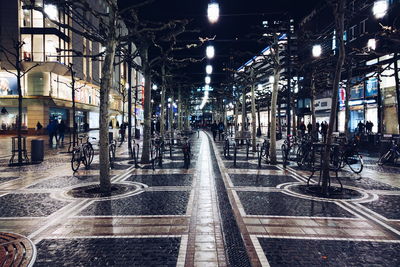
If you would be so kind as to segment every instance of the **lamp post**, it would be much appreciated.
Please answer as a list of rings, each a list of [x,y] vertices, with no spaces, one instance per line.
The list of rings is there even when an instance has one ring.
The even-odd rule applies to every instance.
[[[220,8],[218,3],[214,1],[213,1],[208,4],[207,13],[207,15],[209,22],[213,24],[217,22],[219,18]]]
[[[215,50],[214,46],[210,45],[208,45],[206,49],[206,55],[208,59],[212,59],[215,55]]]

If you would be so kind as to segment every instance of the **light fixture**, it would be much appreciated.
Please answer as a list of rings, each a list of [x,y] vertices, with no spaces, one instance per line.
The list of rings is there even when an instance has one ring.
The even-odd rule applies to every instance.
[[[168,102],[171,102],[173,100],[170,98],[168,98]]]
[[[48,5],[44,5],[44,11],[46,15],[47,15],[49,19],[54,21],[58,21],[58,10],[56,6],[55,5],[47,4]]]
[[[129,83],[126,83],[125,86],[126,89],[129,89],[130,85],[129,87]]]
[[[213,67],[211,65],[207,65],[206,68],[206,73],[210,75],[211,73],[212,75]]]
[[[376,48],[376,39],[369,39],[367,45],[368,50],[375,50]]]
[[[207,85],[211,83],[211,79],[210,76],[206,76],[205,78],[205,82]]]
[[[215,51],[214,46],[210,45],[208,47],[207,45],[206,51],[206,55],[208,59],[212,59],[215,55]]]
[[[207,83],[204,88],[205,91],[210,91],[210,87]]]
[[[314,45],[312,49],[312,53],[313,57],[317,58],[320,57],[322,53],[322,49],[321,45]]]
[[[159,87],[155,84],[153,84],[152,88],[153,90],[157,90],[158,88]]]
[[[219,17],[220,10],[219,8],[219,4],[213,1],[214,2],[209,3],[208,6],[207,13],[208,19],[210,22],[211,23],[216,23],[218,21]]]
[[[271,75],[269,78],[269,81],[270,83],[274,83],[275,79],[274,76]]]
[[[263,88],[264,87],[260,84],[258,84],[258,90],[262,90]]]
[[[388,1],[386,0],[377,0],[376,2],[375,0],[372,10],[373,14],[375,17],[375,18],[379,19],[383,18],[386,14],[388,10]]]

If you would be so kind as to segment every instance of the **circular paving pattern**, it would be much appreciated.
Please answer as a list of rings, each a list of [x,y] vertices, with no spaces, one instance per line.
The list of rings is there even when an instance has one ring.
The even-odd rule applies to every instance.
[[[116,199],[138,194],[143,192],[143,188],[148,187],[145,185],[140,183],[128,182],[123,183],[113,183],[111,186],[111,192],[104,192],[100,189],[100,185],[97,183],[93,183],[79,186],[68,190],[68,191],[64,192],[63,196],[67,198],[80,199],[94,199],[103,200]]]
[[[329,190],[328,194],[322,194],[321,187],[316,184],[311,184],[308,186],[303,183],[287,183],[276,186],[279,188],[285,189],[282,192],[289,195],[302,198],[323,201],[336,201],[338,200],[356,202],[369,202],[377,199],[377,195],[355,187],[347,186],[343,186],[342,190],[340,189],[340,185],[333,184]]]
[[[24,236],[17,234],[12,233],[0,232],[0,266],[32,266],[35,260],[36,256],[36,249],[33,243],[29,239]]]

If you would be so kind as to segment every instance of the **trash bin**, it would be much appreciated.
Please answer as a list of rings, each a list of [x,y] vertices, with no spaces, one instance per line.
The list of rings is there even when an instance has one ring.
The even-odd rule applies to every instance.
[[[140,139],[140,129],[136,128],[135,129],[135,137],[136,139]]]
[[[113,139],[113,132],[109,132],[109,143],[111,143]]]
[[[42,162],[44,159],[44,140],[32,140],[31,143],[31,158],[32,162]]]

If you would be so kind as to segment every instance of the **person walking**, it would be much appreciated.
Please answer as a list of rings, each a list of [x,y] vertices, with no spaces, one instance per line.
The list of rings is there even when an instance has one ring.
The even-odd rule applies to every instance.
[[[38,136],[41,132],[42,127],[43,128],[42,124],[38,121],[36,127],[36,133]]]
[[[211,129],[213,136],[213,140],[216,141],[217,130],[218,126],[215,121],[214,121],[212,125],[211,124]]]
[[[323,137],[323,142],[326,142],[328,127],[328,125],[326,121],[325,121],[321,123],[321,133]]]
[[[49,144],[51,145],[53,144],[53,140],[56,134],[57,128],[56,130],[57,125],[55,120],[52,120],[48,125],[46,129],[47,129],[47,131],[49,138]],[[57,142],[57,138],[56,136],[56,140]]]
[[[63,120],[61,120],[61,121],[57,126],[58,137],[58,141],[60,141],[63,146],[64,141],[66,126]]]
[[[310,121],[307,125],[307,130],[308,134],[311,134],[313,129],[312,130],[312,125]]]

